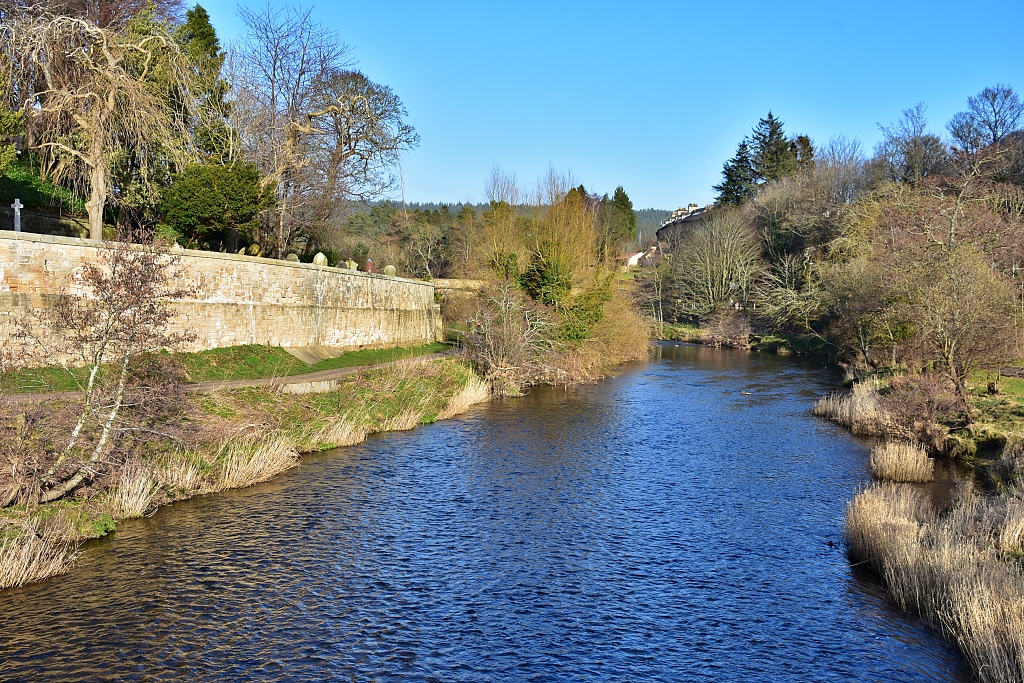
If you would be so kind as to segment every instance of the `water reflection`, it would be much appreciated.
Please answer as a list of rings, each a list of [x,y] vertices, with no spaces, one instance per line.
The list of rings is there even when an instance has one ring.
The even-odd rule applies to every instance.
[[[533,390],[526,398],[493,402],[460,418],[311,458],[300,469],[263,486],[182,503],[122,529],[116,539],[94,546],[78,572],[43,584],[0,594],[6,639],[0,646],[0,678],[7,680],[358,680],[401,681],[738,680],[895,681],[968,680],[960,658],[939,639],[890,607],[872,579],[854,575],[840,549],[842,505],[866,476],[866,445],[806,413],[811,399],[831,386],[834,378],[814,361],[680,345],[659,347],[652,362],[631,367],[609,381],[582,388]]]

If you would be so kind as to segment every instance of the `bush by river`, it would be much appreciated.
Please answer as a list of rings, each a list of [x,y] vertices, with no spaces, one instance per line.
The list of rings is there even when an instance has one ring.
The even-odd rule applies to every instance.
[[[971,404],[958,405],[940,392],[931,377],[901,377],[884,386],[876,379],[855,384],[849,393],[822,397],[813,410],[859,434],[878,436],[883,440],[872,452],[872,465],[878,482],[856,495],[846,512],[846,534],[851,560],[869,565],[879,574],[892,598],[901,608],[913,610],[959,646],[982,682],[1024,680],[1024,458],[1013,404],[1020,405],[1014,393],[997,398],[988,394],[988,387],[973,390]],[[949,504],[940,510],[921,489],[902,482],[923,482],[932,480],[933,461],[928,455],[944,457],[966,465],[969,476],[959,482]]]

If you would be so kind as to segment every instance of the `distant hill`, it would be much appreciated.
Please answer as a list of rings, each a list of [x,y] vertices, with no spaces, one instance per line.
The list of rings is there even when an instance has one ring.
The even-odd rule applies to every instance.
[[[638,222],[638,230],[641,243],[649,239],[653,238],[656,232],[660,227],[660,223],[668,218],[673,211],[667,210],[649,208],[647,209],[636,210]]]
[[[671,215],[671,210],[649,208],[636,210],[641,243],[653,238],[661,223]],[[445,204],[433,202],[410,202],[405,205],[409,211],[438,211]],[[464,206],[464,202],[446,204],[450,211],[455,214]],[[489,209],[489,203],[470,204],[479,213]],[[399,208],[402,206],[400,201],[390,200],[393,205]]]
[[[452,213],[458,213],[460,209],[468,203],[464,202],[448,203],[420,202],[409,202],[405,204],[408,211],[436,211],[440,210],[442,206],[447,206]],[[489,203],[479,203],[477,204],[469,204],[479,213],[490,208]],[[390,200],[391,203],[398,208],[402,208],[402,204],[400,200]]]

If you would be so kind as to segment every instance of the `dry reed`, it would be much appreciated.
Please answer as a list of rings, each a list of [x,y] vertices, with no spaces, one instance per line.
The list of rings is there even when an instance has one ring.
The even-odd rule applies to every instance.
[[[367,433],[366,429],[358,427],[351,422],[346,415],[337,419],[331,420],[326,424],[315,429],[304,439],[318,449],[333,448],[354,445],[360,443],[365,440]]]
[[[187,451],[179,451],[178,456],[168,458],[163,462],[153,468],[152,473],[158,485],[167,488],[176,493],[189,494],[204,491],[209,487],[199,468],[194,464],[192,453]]]
[[[936,514],[922,492],[904,484],[876,484],[859,494],[847,507],[846,534],[852,558],[870,563],[882,577],[891,596],[904,609],[913,609],[957,643],[983,683],[1024,679],[1024,581],[1019,568],[1020,530],[1024,523],[1024,505],[1019,494],[1007,497],[982,497],[968,490],[962,492],[951,509],[941,516]]]
[[[884,433],[887,420],[879,401],[879,385],[877,380],[871,379],[854,385],[852,391],[844,394],[836,393],[827,395],[818,400],[812,408],[812,413],[817,416],[824,417],[840,424],[858,435],[878,435]]]
[[[218,458],[219,468],[218,489],[243,488],[268,480],[280,473],[297,465],[300,458],[290,440],[278,434],[256,442],[234,439],[223,444]]]
[[[871,452],[870,461],[873,472],[878,479],[896,482],[928,482],[934,480],[934,460],[928,457],[924,449],[917,444],[904,441],[882,443],[874,447]]]
[[[40,535],[38,522],[32,521],[25,525],[20,536],[7,538],[0,545],[0,589],[8,588],[43,579],[64,573],[71,569],[78,555],[77,550],[70,542],[51,532]]]
[[[137,463],[130,463],[122,470],[118,482],[109,496],[108,502],[112,508],[115,516],[123,518],[137,518],[145,515],[153,508],[158,486],[152,477],[149,469]]]
[[[406,409],[395,415],[387,418],[383,420],[376,431],[384,432],[389,431],[405,431],[410,430],[419,425],[424,415],[423,411],[417,411],[413,409]]]
[[[446,419],[464,412],[474,405],[487,401],[491,395],[491,388],[488,383],[473,373],[468,379],[466,384],[459,392],[452,396],[447,405],[437,416],[438,420]]]

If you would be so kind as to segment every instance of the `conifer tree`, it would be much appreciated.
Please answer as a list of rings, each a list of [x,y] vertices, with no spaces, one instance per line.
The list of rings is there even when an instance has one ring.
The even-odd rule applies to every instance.
[[[786,136],[783,129],[783,122],[775,117],[770,111],[767,117],[761,119],[753,131],[753,166],[757,179],[761,182],[766,182],[794,174],[797,170],[797,155]]]
[[[735,156],[724,164],[723,171],[724,178],[722,183],[713,187],[719,194],[716,200],[717,205],[740,205],[744,199],[753,195],[757,183],[748,141],[745,137],[740,143]]]
[[[612,201],[623,218],[623,232],[622,236],[626,237],[635,238],[637,229],[637,217],[632,202],[624,190],[622,186],[618,186],[615,191],[613,196]]]
[[[792,139],[790,143],[790,148],[797,161],[797,169],[802,172],[808,172],[814,169],[815,165],[813,143],[807,135],[799,135]]]
[[[187,11],[185,23],[178,28],[175,37],[190,65],[195,77],[194,88],[192,94],[199,102],[198,111],[201,120],[195,121],[195,135],[198,146],[214,161],[222,163],[231,160],[231,133],[227,118],[229,106],[226,100],[229,87],[221,72],[226,58],[208,13],[202,6],[197,4],[194,8]]]

